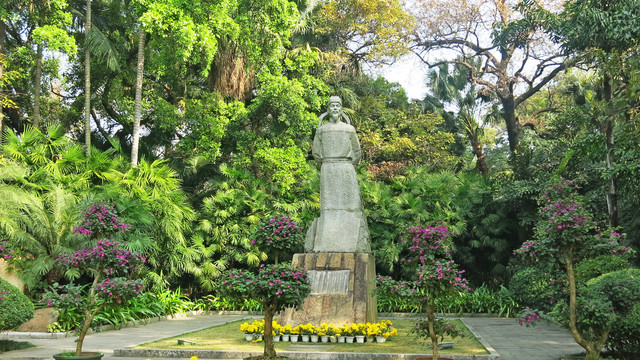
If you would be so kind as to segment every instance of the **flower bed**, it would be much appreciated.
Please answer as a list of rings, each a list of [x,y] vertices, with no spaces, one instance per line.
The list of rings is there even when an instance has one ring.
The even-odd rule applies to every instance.
[[[295,326],[278,324],[276,320],[273,320],[273,332],[274,339],[294,342],[343,342],[356,343],[353,338],[357,336],[361,336],[366,337],[364,341],[381,343],[385,342],[387,338],[398,335],[398,332],[390,320],[385,320],[375,323],[355,323],[338,325],[323,323],[318,326],[308,323]],[[264,320],[255,320],[251,323],[245,322],[240,325],[240,329],[246,335],[252,335],[244,337],[249,341],[260,341],[261,336],[264,335]]]

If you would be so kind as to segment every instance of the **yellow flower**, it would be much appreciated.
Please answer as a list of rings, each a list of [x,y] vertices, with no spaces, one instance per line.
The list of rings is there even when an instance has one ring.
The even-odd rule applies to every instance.
[[[193,356],[189,359],[192,360],[198,360],[198,357],[197,356]]]

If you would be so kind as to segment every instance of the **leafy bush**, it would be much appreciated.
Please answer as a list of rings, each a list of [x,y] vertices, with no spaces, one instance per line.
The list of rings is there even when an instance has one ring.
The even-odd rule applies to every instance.
[[[496,314],[500,316],[510,317],[518,313],[522,307],[510,290],[502,286],[499,290],[492,290],[484,284],[478,288],[465,292],[446,296],[436,299],[436,306],[442,313],[471,313],[475,314],[480,313],[485,313]],[[423,307],[424,303],[391,291],[379,291],[377,297],[378,312],[391,312],[422,313],[426,311]],[[395,286],[394,281],[389,281],[390,277],[380,277],[376,279],[378,288]]]
[[[0,279],[0,330],[8,330],[16,328],[21,324],[29,320],[33,317],[34,307],[30,300],[18,289],[3,279]]]
[[[556,289],[557,285],[554,276],[536,267],[526,267],[517,271],[512,277],[509,283],[509,290],[514,296],[516,301],[524,307],[528,307],[537,308],[545,311],[549,311],[553,308],[553,304],[549,304],[550,297],[557,293]]]
[[[16,350],[20,350],[32,347],[36,346],[28,342],[20,341],[4,340],[0,340],[0,353]]]
[[[615,322],[609,335],[609,337],[605,346],[607,351],[613,356],[622,360],[629,360],[640,359],[640,303],[636,303],[632,310],[624,317]]]
[[[607,255],[603,255],[593,258],[583,260],[576,265],[576,281],[582,282],[586,282],[590,279],[595,278],[607,273],[630,267],[629,261],[625,258],[618,255],[608,254]]]
[[[260,312],[263,310],[262,306],[257,300],[244,298],[246,299],[227,298],[213,295],[209,295],[194,301],[194,306],[203,311],[237,311]]]

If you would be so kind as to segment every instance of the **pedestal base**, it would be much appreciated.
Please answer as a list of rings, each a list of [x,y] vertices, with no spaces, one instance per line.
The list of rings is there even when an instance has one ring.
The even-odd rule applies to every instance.
[[[330,323],[337,325],[356,323],[377,322],[377,306],[376,299],[373,293],[375,289],[375,263],[373,255],[366,253],[338,253],[323,252],[313,253],[295,254],[292,261],[293,265],[301,266],[314,273],[312,284],[312,294],[304,302],[300,310],[287,309],[278,316],[278,323],[295,325],[309,323],[316,325],[323,323]],[[346,281],[345,275],[348,270],[348,281]],[[329,286],[325,284],[332,284],[335,286]]]

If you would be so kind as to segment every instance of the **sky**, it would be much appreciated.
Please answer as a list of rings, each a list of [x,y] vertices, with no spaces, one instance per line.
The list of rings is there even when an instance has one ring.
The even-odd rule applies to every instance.
[[[379,69],[368,70],[375,75],[380,75],[387,79],[390,82],[398,82],[405,90],[409,99],[413,99],[422,100],[427,92],[426,82],[427,66],[423,63],[413,54],[405,55],[401,60],[390,66],[385,66]]]

